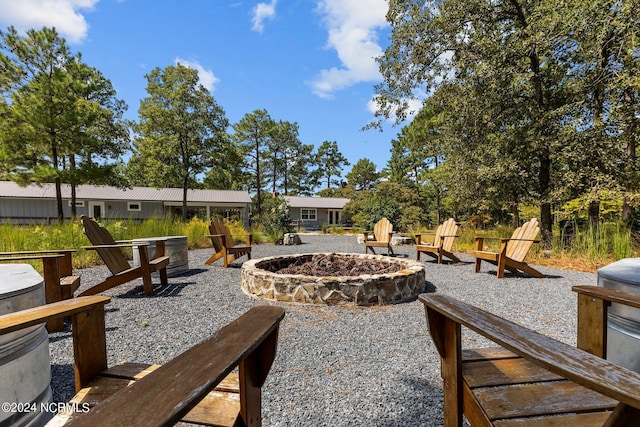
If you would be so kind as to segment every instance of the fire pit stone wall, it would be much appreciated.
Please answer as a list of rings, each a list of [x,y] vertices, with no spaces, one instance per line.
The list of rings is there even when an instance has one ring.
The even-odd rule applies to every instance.
[[[314,254],[277,256],[250,260],[243,264],[241,273],[243,290],[248,296],[264,299],[292,303],[334,305],[354,304],[363,306],[396,303],[414,299],[418,294],[424,291],[425,281],[424,265],[419,262],[407,259],[385,257],[380,255],[354,254],[334,254],[340,256],[367,259],[380,259],[390,263],[396,263],[400,266],[398,272],[379,274],[365,274],[358,276],[309,276],[298,274],[281,274],[274,272],[293,262],[300,257],[310,257]]]

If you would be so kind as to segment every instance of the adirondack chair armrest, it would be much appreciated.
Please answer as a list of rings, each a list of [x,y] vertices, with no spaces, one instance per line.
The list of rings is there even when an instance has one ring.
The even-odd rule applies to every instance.
[[[573,286],[571,290],[579,294],[587,297],[602,300],[611,303],[616,303],[636,308],[640,308],[640,295],[636,295],[613,289],[596,286],[578,285],[580,286]]]
[[[83,246],[80,248],[87,250],[107,249],[110,248],[122,248],[142,246],[148,246],[148,243],[144,242],[145,243],[137,244],[113,244],[97,245]]]
[[[77,249],[62,249],[58,250],[45,250],[23,251],[0,252],[0,257],[11,256],[28,255],[32,255],[59,254],[63,255],[67,253],[73,253],[77,252]]]
[[[455,351],[451,351],[456,341],[461,339],[460,334],[461,329],[450,325],[461,325],[483,336],[505,348],[554,373],[595,391],[610,397],[634,408],[640,408],[640,374],[620,366],[582,350],[571,346],[448,296],[440,294],[422,294],[418,297],[425,306],[429,332],[442,358],[456,357]]]
[[[481,240],[500,240],[501,242],[516,241],[530,241],[534,243],[539,243],[541,239],[531,239],[513,238],[491,237],[479,236],[477,236],[474,238],[476,241]],[[459,236],[454,236],[457,237]]]
[[[416,241],[416,245],[426,244],[427,243],[431,243],[431,244],[435,243],[435,239],[436,233],[434,232],[425,232],[423,233],[416,233],[415,236]],[[426,237],[430,237],[430,239],[424,239],[423,236]]]
[[[59,260],[60,276],[72,276],[72,256],[78,249],[54,249],[52,250],[19,251],[9,252],[0,252],[0,257],[12,257],[27,256],[50,255],[57,255],[63,257]]]
[[[607,358],[608,316],[608,310],[612,303],[618,304],[635,308],[640,308],[640,296],[626,293],[621,291],[595,286],[575,286],[571,289],[578,294],[578,310],[577,347],[597,356],[603,358]]]
[[[253,308],[217,332],[210,338],[193,347],[144,377],[98,404],[89,412],[75,417],[68,425],[75,426],[116,425],[170,425],[176,423],[237,366],[239,370],[240,396],[241,406],[240,416],[242,420],[237,425],[259,425],[261,418],[261,390],[275,357],[279,325],[285,314],[283,307],[259,306]]]
[[[28,309],[0,316],[0,335],[5,334],[46,322],[48,323],[66,317],[70,317],[72,324],[72,334],[74,353],[74,364],[76,392],[84,386],[96,375],[107,367],[106,340],[104,315],[104,305],[110,302],[110,297],[96,295],[69,299]]]
[[[482,236],[475,236],[474,238],[476,241],[481,240],[494,240],[507,241],[511,239],[509,238],[496,237]]]
[[[44,305],[11,313],[5,314],[0,316],[0,336],[9,333],[56,319],[79,314],[101,307],[110,302],[110,297],[102,296],[85,296]]]
[[[9,256],[7,255],[0,255],[0,261],[4,262],[13,261],[22,261],[41,260],[54,259],[52,260],[61,259],[65,256],[62,254],[52,254],[30,255],[26,254],[24,255]]]

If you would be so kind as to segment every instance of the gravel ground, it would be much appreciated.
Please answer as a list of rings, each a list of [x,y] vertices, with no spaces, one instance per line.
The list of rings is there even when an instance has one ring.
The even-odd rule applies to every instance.
[[[416,301],[379,307],[335,307],[281,304],[287,312],[281,325],[277,357],[263,390],[263,423],[267,426],[442,426],[442,390],[437,353],[427,333],[423,305]],[[143,295],[140,279],[105,292],[113,298],[106,307],[107,343],[109,365],[130,361],[153,363],[164,363],[212,334],[227,323],[257,304],[278,304],[249,298],[240,289],[240,267],[246,256],[223,270],[221,260],[209,267],[203,263],[211,254],[211,249],[189,251],[190,273],[169,279],[169,286],[155,285],[156,294],[150,298]],[[462,255],[463,263],[439,265],[427,259],[425,290],[450,295],[575,346],[576,298],[570,286],[581,284],[596,285],[596,274],[539,267],[548,278],[538,279],[522,275],[497,280],[494,267],[484,263],[482,272],[475,275],[471,257]],[[353,236],[311,235],[302,234],[302,246],[255,245],[252,254],[254,258],[281,254],[319,252],[365,252]],[[73,395],[73,357],[71,338],[68,325],[66,331],[50,335],[54,401],[65,402]],[[104,266],[79,271],[83,286],[97,282],[108,273]],[[475,347],[488,345],[484,339],[467,332],[462,347]],[[413,258],[416,254],[412,246],[396,246],[395,251]]]

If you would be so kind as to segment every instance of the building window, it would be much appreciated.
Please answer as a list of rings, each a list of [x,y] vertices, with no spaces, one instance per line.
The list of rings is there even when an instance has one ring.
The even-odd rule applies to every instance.
[[[77,207],[84,207],[85,205],[85,201],[80,201],[76,200],[75,205]],[[72,202],[70,199],[68,202],[68,206],[70,207],[72,206]]]
[[[301,219],[304,220],[317,220],[317,213],[316,209],[301,209]]]
[[[128,211],[141,211],[141,203],[139,202],[128,202]]]

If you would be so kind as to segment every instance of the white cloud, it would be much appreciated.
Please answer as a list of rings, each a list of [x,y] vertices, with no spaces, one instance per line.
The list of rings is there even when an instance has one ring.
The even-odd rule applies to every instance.
[[[264,29],[264,22],[267,18],[271,20],[275,18],[276,14],[275,7],[276,9],[277,0],[272,0],[271,3],[260,3],[255,6],[253,10],[253,14],[252,23],[253,21],[252,30],[257,32],[262,33]]]
[[[184,60],[180,58],[176,58],[175,62],[187,67],[191,68],[197,71],[200,83],[207,89],[211,92],[214,92],[215,86],[220,80],[215,76],[211,70],[205,69],[202,65],[195,61]]]
[[[80,11],[91,11],[100,0],[0,0],[0,21],[13,26],[20,31],[25,31],[31,28],[38,29],[45,27],[54,27],[69,43],[81,43],[87,34],[89,26]]]
[[[319,71],[319,76],[310,83],[314,94],[323,97],[330,97],[333,92],[363,81],[378,81],[382,79],[375,58],[382,55],[383,51],[377,41],[377,31],[388,26],[385,16],[388,10],[387,0],[319,0],[318,9],[324,16],[324,22],[328,32],[327,48],[335,49],[342,64],[339,68],[335,67]]]

